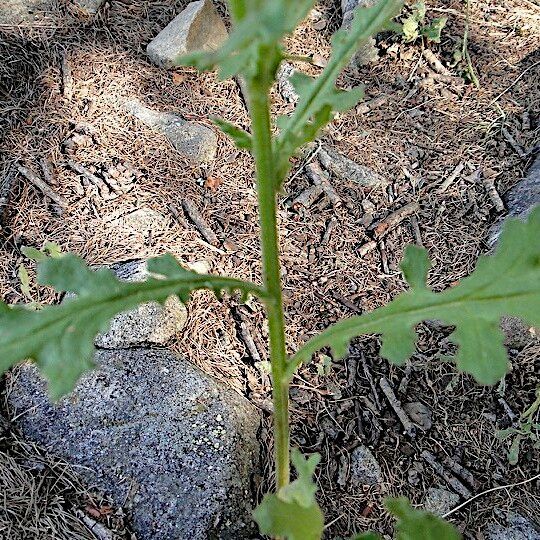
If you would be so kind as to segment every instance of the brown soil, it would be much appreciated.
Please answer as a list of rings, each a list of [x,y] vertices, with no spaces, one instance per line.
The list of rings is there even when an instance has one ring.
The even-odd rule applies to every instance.
[[[69,200],[69,208],[60,216],[24,178],[16,177],[2,224],[0,251],[0,292],[8,304],[24,301],[16,271],[24,259],[19,248],[52,240],[95,265],[171,252],[187,264],[205,260],[213,272],[258,281],[260,272],[256,197],[251,159],[220,134],[217,159],[204,170],[184,162],[165,140],[124,113],[120,102],[136,96],[150,107],[177,111],[186,118],[208,124],[213,114],[249,128],[245,105],[236,83],[186,69],[167,72],[150,65],[143,52],[147,43],[187,2],[109,1],[94,21],[81,20],[61,3],[36,27],[0,28],[0,178],[9,178],[18,162],[39,170],[39,160],[46,156],[53,164],[57,191]],[[340,116],[324,133],[323,139],[339,151],[393,181],[390,190],[366,189],[345,181],[333,184],[343,204],[335,209],[324,198],[302,213],[291,210],[289,200],[309,184],[299,157],[285,188],[279,211],[283,255],[288,343],[291,352],[317,331],[342,318],[386,304],[405,287],[398,266],[406,244],[422,241],[434,262],[429,284],[440,291],[470,273],[485,247],[486,231],[498,214],[475,170],[492,176],[501,195],[523,176],[533,157],[520,157],[502,132],[506,129],[527,152],[540,142],[540,8],[529,0],[471,3],[469,52],[481,85],[421,81],[433,73],[422,55],[423,43],[404,44],[394,35],[380,35],[381,60],[357,74],[346,72],[339,82],[344,89],[365,82],[368,99],[385,93],[388,103],[366,114],[354,111]],[[539,381],[539,343],[511,351],[515,369],[498,388],[480,387],[439,358],[451,349],[447,329],[421,325],[418,352],[407,369],[390,366],[378,356],[378,340],[367,336],[354,343],[348,360],[332,363],[330,375],[320,375],[317,363],[302,369],[292,388],[293,442],[307,452],[319,451],[324,456],[319,471],[320,497],[327,514],[328,538],[368,528],[390,531],[380,492],[347,489],[349,454],[361,442],[371,447],[384,470],[388,494],[403,494],[420,503],[426,488],[445,485],[419,456],[426,448],[439,458],[450,456],[473,472],[473,493],[527,479],[539,473],[538,453],[525,444],[519,465],[511,467],[506,460],[506,446],[495,438],[494,431],[511,423],[501,398],[516,415],[532,401]],[[267,410],[270,394],[267,377],[257,369],[238,332],[239,310],[232,299],[220,301],[201,291],[189,305],[189,325],[175,349]],[[99,171],[128,162],[141,173],[130,192],[113,201],[77,196],[78,177],[66,167],[65,143],[82,124],[88,130],[90,143],[75,150],[74,159]],[[483,495],[451,517],[468,538],[477,538],[485,524],[500,518],[495,509],[513,508],[532,518],[540,514],[539,481]],[[397,395],[404,402],[421,401],[432,410],[433,428],[409,440],[376,383],[385,375],[396,391],[406,376],[406,392]],[[320,31],[308,20],[288,43],[292,53],[328,56],[330,36],[340,24],[339,2],[327,0],[317,7],[328,24]],[[412,200],[420,203],[417,235],[408,219],[386,237],[385,244],[362,257],[358,249],[370,239],[363,208],[366,200],[373,204],[375,222]],[[428,47],[448,65],[466,25],[464,4],[457,0],[432,0],[428,17],[448,16],[441,44]],[[167,217],[167,229],[145,238],[116,229],[113,221],[142,206],[152,208]],[[207,244],[196,229],[178,223],[166,208],[186,196],[198,206],[224,245],[218,249]],[[255,303],[241,309],[262,356],[266,355],[266,330],[261,306]],[[62,94],[60,59],[65,54],[74,78],[71,98]],[[265,450],[262,463],[270,463],[270,418],[266,415],[262,437]],[[35,301],[54,302],[51,292],[33,287]],[[463,172],[442,193],[441,184],[462,163]],[[276,91],[274,101],[276,114],[292,109]],[[270,465],[259,483],[259,493],[272,485]],[[332,218],[337,224],[325,245],[321,241]],[[6,445],[4,459],[10,459],[18,445]],[[463,63],[451,69],[453,76],[464,75]],[[367,373],[376,384],[373,392]]]

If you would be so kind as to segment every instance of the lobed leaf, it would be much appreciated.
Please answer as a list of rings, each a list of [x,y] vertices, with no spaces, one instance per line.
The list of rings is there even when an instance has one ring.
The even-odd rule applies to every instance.
[[[320,454],[314,454],[305,459],[297,448],[292,450],[291,458],[297,472],[298,478],[288,485],[280,489],[277,494],[266,495],[261,503],[254,511],[254,518],[259,526],[261,533],[274,537],[283,537],[289,540],[319,540],[322,536],[324,525],[324,518],[315,498],[317,487],[313,480],[313,475],[320,460]]]
[[[399,13],[402,3],[397,0],[382,0],[372,7],[357,8],[350,29],[337,31],[332,40],[333,51],[327,66],[319,77],[314,79],[298,72],[290,79],[299,97],[298,105],[290,118],[280,122],[280,133],[276,142],[275,151],[279,168],[278,178],[284,178],[289,168],[289,160],[302,145],[315,139],[320,130],[332,120],[334,112],[346,111],[356,105],[363,95],[363,89],[360,87],[348,92],[336,90],[335,83],[340,73],[347,64],[360,45],[372,35],[384,28],[390,23],[391,19]]]
[[[457,530],[450,524],[438,517],[425,511],[414,509],[406,497],[400,497],[386,500],[386,506],[389,511],[398,518],[395,529],[395,540],[460,540],[461,536]]]
[[[177,295],[183,302],[188,301],[191,290],[207,288],[219,294],[222,290],[239,291],[244,295],[254,294],[264,298],[265,292],[258,286],[238,280],[194,273],[183,269],[175,259],[169,255],[150,260],[147,268],[154,275],[143,283],[132,283],[120,281],[109,269],[92,270],[78,257],[69,254],[58,258],[49,258],[39,265],[38,280],[40,284],[53,286],[57,291],[75,292],[76,297],[67,299],[60,305],[48,306],[35,313],[18,305],[11,307],[0,301],[0,373],[5,371],[17,362],[30,359],[35,361],[49,382],[49,392],[56,400],[71,390],[84,372],[91,369],[94,349],[93,342],[98,333],[107,330],[109,321],[117,314],[149,301],[164,302],[172,295]]]
[[[426,278],[429,265],[426,251],[417,247],[407,247],[402,268],[412,287],[389,304],[370,313],[339,322],[306,343],[289,362],[288,375],[292,377],[297,367],[303,362],[309,360],[313,353],[326,346],[331,347],[335,355],[341,357],[347,353],[346,346],[357,334],[382,333],[382,355],[397,364],[403,363],[414,351],[416,336],[413,328],[423,320],[437,319],[457,328],[452,336],[459,349],[455,359],[458,369],[471,374],[482,384],[494,384],[507,372],[508,362],[502,333],[499,327],[501,317],[506,315],[520,318],[533,326],[540,326],[540,207],[536,207],[526,222],[511,220],[505,225],[496,254],[480,258],[475,271],[458,285],[441,293],[435,293],[426,286]]]

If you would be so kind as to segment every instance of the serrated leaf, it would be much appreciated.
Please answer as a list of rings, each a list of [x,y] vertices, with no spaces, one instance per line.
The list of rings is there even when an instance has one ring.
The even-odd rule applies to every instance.
[[[383,342],[390,340],[383,350],[395,362],[401,362],[411,354],[411,329],[424,320],[433,319],[442,320],[446,325],[457,327],[452,337],[459,347],[456,359],[459,369],[473,375],[480,384],[494,384],[507,372],[508,364],[502,334],[499,327],[501,317],[506,315],[521,318],[532,326],[540,326],[540,206],[529,215],[528,221],[510,220],[505,226],[496,252],[491,256],[480,258],[475,271],[456,286],[438,294],[420,286],[426,269],[425,255],[417,248],[408,251],[405,269],[414,286],[389,304],[370,313],[339,322],[309,341],[290,361],[288,373],[291,378],[299,364],[310,359],[313,353],[326,346],[344,351],[342,344],[361,334],[380,333],[383,337]]]
[[[324,518],[315,498],[317,487],[313,480],[313,475],[320,460],[320,454],[313,454],[306,459],[302,455],[298,449],[293,449],[291,453],[291,460],[297,472],[297,479],[288,485],[280,489],[277,494],[266,495],[261,503],[254,511],[254,519],[258,523],[261,533],[275,537],[283,537],[289,540],[317,540],[321,538],[324,526]]]
[[[32,299],[29,274],[26,268],[23,264],[20,264],[18,270],[18,276],[20,284],[21,292],[27,299],[32,300]]]
[[[275,145],[275,152],[278,162],[278,177],[281,182],[288,170],[290,159],[302,145],[315,139],[320,130],[332,120],[334,112],[349,110],[362,98],[363,88],[357,88],[348,92],[337,90],[335,86],[336,79],[361,44],[373,34],[385,27],[401,8],[401,2],[396,0],[383,0],[371,7],[357,8],[350,29],[338,31],[332,38],[333,50],[330,60],[320,76],[315,79],[300,73],[295,74],[291,79],[299,98],[297,107],[288,121],[280,121],[281,130]]]
[[[388,500],[384,501],[389,512],[398,518],[395,529],[395,540],[460,540],[461,536],[457,530],[450,524],[438,517],[425,511],[414,509],[406,498],[401,497]]]
[[[213,118],[212,120],[216,126],[233,140],[238,148],[243,149],[252,150],[252,138],[250,134],[243,130],[224,120],[217,118]]]
[[[238,280],[198,274],[186,270],[170,255],[148,261],[148,269],[155,275],[142,283],[121,282],[109,269],[92,270],[79,257],[69,254],[59,258],[49,258],[39,265],[38,278],[40,284],[54,286],[57,290],[75,293],[76,297],[67,299],[60,305],[44,307],[40,312],[31,312],[20,306],[9,307],[0,301],[0,372],[3,372],[17,362],[32,358],[49,381],[49,392],[55,400],[70,391],[83,373],[92,368],[93,342],[97,333],[105,331],[111,318],[119,313],[134,308],[142,303],[153,301],[164,303],[172,294],[186,301],[191,290],[203,288],[217,290],[240,291],[245,294],[251,293],[263,298],[267,295],[259,286]]]
[[[421,33],[425,37],[430,41],[432,41],[436,43],[440,43],[441,39],[441,34],[443,29],[446,25],[447,21],[447,17],[442,17],[433,19],[430,24],[423,27]]]
[[[305,459],[297,448],[294,448],[291,453],[291,460],[298,474],[298,478],[286,486],[279,490],[277,496],[283,501],[289,503],[296,503],[305,508],[308,508],[315,504],[315,495],[317,487],[313,480],[313,476],[316,468],[320,460],[320,454],[312,454],[309,458]]]
[[[306,508],[295,502],[286,502],[277,497],[275,494],[265,495],[262,502],[255,510],[253,514],[254,518],[258,525],[261,533],[273,537],[280,537],[289,540],[321,540],[324,525],[324,519],[321,511],[316,503]]]

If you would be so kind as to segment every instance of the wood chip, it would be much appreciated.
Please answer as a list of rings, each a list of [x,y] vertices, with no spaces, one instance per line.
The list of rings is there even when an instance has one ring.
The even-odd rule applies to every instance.
[[[94,186],[95,186],[98,192],[101,197],[106,198],[111,195],[111,189],[105,182],[105,181],[95,175],[88,169],[82,165],[72,160],[68,160],[67,163],[68,167],[75,172],[80,175]]]
[[[363,257],[373,250],[377,247],[377,242],[375,241],[369,241],[361,246],[359,249],[359,257]]]
[[[321,186],[326,196],[334,207],[339,207],[342,203],[341,199],[331,184],[327,176],[323,171],[317,162],[314,161],[306,165],[306,170],[307,174],[315,186]]]
[[[414,439],[416,436],[416,428],[415,426],[406,413],[400,403],[386,378],[381,377],[379,384],[388,401],[398,417],[404,428],[407,435]]]
[[[336,217],[332,217],[329,221],[326,227],[325,232],[321,241],[320,246],[324,246],[328,244],[330,239],[333,232],[337,226],[337,219]]]
[[[62,87],[62,92],[63,96],[67,99],[71,99],[73,92],[73,80],[71,68],[69,61],[67,57],[67,52],[63,51],[61,58],[61,65]]]
[[[472,495],[469,489],[443,467],[443,465],[439,463],[434,455],[425,449],[421,454],[422,458],[430,465],[435,472],[451,486],[453,490],[465,499],[469,499]]]
[[[206,241],[210,244],[217,247],[220,243],[216,235],[192,201],[185,198],[182,201],[182,206],[188,217],[198,230]]]
[[[497,190],[495,184],[495,177],[484,174],[482,177],[482,182],[490,199],[498,212],[501,213],[505,212],[506,210],[504,203]]]
[[[366,114],[380,107],[388,102],[390,96],[383,94],[377,97],[370,100],[359,104],[356,109],[357,114]]]
[[[520,158],[524,158],[527,157],[527,152],[525,152],[521,146],[517,142],[510,132],[505,128],[503,127],[501,131],[502,134],[507,141],[514,150],[519,156]]]
[[[323,189],[321,185],[313,185],[315,186],[310,186],[304,190],[292,201],[291,206],[293,210],[298,211],[303,208],[307,208],[311,207],[316,200],[323,194]]]
[[[408,217],[414,214],[420,210],[420,205],[416,202],[411,202],[402,207],[388,216],[373,227],[375,239],[381,239],[389,232],[395,228]]]
[[[459,163],[448,177],[443,183],[438,190],[438,193],[441,194],[445,192],[459,175],[460,175],[463,170],[465,166],[464,163]]]
[[[423,55],[432,69],[438,74],[447,76],[451,76],[451,72],[445,67],[437,57],[428,47],[423,50]]]
[[[68,207],[68,203],[66,199],[57,193],[32,170],[26,167],[22,166],[18,166],[17,169],[21,175],[25,177],[28,180],[36,187],[46,196],[59,206],[64,209]]]

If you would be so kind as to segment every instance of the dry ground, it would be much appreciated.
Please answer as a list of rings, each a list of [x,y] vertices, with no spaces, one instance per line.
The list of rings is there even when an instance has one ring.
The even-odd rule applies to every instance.
[[[0,179],[14,174],[14,164],[23,162],[37,170],[40,157],[53,162],[57,191],[69,200],[69,208],[60,216],[34,187],[16,177],[2,224],[0,251],[0,291],[8,303],[24,301],[16,271],[23,260],[20,247],[52,240],[95,265],[171,252],[186,264],[206,260],[212,271],[258,281],[260,273],[257,216],[252,161],[221,134],[217,159],[204,170],[185,163],[163,139],[124,113],[121,102],[135,96],[151,107],[177,111],[186,118],[209,124],[213,114],[249,128],[245,105],[236,83],[181,68],[170,74],[147,63],[144,45],[188,2],[184,1],[109,1],[95,21],[84,21],[59,2],[37,28],[0,26]],[[380,37],[381,60],[357,74],[346,72],[339,82],[345,89],[365,82],[369,98],[386,94],[386,104],[364,115],[358,110],[339,116],[322,138],[344,154],[393,181],[390,190],[367,189],[347,182],[334,182],[343,205],[336,209],[323,200],[299,214],[287,202],[309,184],[299,157],[281,199],[280,218],[289,345],[291,352],[317,331],[346,316],[385,304],[405,286],[397,266],[407,243],[422,241],[435,263],[429,281],[436,290],[444,289],[468,274],[485,248],[486,231],[498,214],[475,170],[493,178],[501,195],[522,176],[532,161],[532,152],[521,158],[503,133],[510,133],[526,152],[540,141],[540,7],[529,0],[496,2],[471,1],[469,50],[481,87],[438,81],[429,86],[422,82],[432,72],[422,53],[423,43],[404,44],[394,35]],[[481,388],[438,358],[450,349],[445,329],[422,325],[417,354],[407,370],[391,367],[379,358],[376,338],[359,338],[346,361],[333,364],[329,375],[320,375],[317,364],[304,369],[295,380],[293,391],[293,441],[305,450],[323,453],[319,480],[331,538],[368,527],[389,530],[379,493],[346,489],[350,451],[362,441],[372,447],[385,472],[388,493],[403,493],[419,503],[426,488],[444,484],[419,457],[422,450],[454,458],[473,472],[475,493],[535,476],[539,471],[538,454],[526,446],[518,466],[508,466],[505,447],[495,439],[494,431],[510,423],[500,398],[517,414],[532,401],[538,381],[540,349],[536,342],[513,352],[514,368],[503,387]],[[238,309],[233,299],[218,301],[209,294],[197,293],[189,307],[189,326],[174,348],[267,410],[270,389],[238,334]],[[80,129],[87,130],[92,142],[75,150],[74,158],[99,172],[119,163],[130,163],[141,173],[131,192],[113,201],[78,196],[79,178],[65,166],[65,142]],[[495,510],[512,508],[532,517],[540,515],[539,481],[484,495],[451,517],[469,538],[479,538],[485,524],[501,517]],[[383,376],[396,388],[406,379],[405,401],[421,401],[432,410],[434,427],[413,441],[406,438],[380,390],[373,392],[369,379]],[[328,56],[330,36],[340,24],[339,2],[328,0],[318,6],[326,27],[308,20],[288,43],[293,53]],[[375,221],[412,200],[420,203],[417,232],[407,220],[387,237],[384,245],[362,257],[358,249],[370,238],[363,219],[366,200],[373,204]],[[430,0],[428,17],[448,16],[441,44],[429,47],[448,65],[466,29],[465,3],[455,0]],[[188,196],[201,210],[224,244],[218,248],[206,244],[196,229],[176,222],[167,205]],[[148,236],[130,234],[115,227],[118,217],[146,206],[164,214],[168,225]],[[255,303],[242,311],[261,354],[266,355],[266,331],[261,307]],[[63,54],[72,68],[73,86],[70,98],[63,94],[60,65]],[[271,447],[268,415],[262,435],[265,464]],[[443,192],[440,187],[460,163],[464,170]],[[34,299],[46,302],[55,300],[50,292],[33,288]],[[6,445],[3,460],[17,459],[18,445]],[[274,97],[275,113],[291,109],[276,92]],[[260,492],[272,482],[268,465],[263,478],[257,479]],[[321,241],[332,219],[337,223],[327,243]],[[31,469],[29,482],[41,481],[41,472]],[[464,64],[451,68],[452,75],[463,76]],[[80,503],[64,504],[71,513]]]

